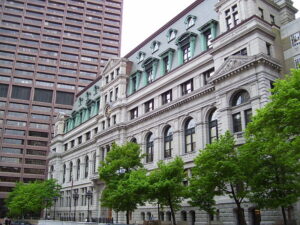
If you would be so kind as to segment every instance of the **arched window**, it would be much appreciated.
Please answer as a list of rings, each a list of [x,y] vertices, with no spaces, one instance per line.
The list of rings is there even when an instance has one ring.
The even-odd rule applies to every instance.
[[[70,162],[70,163],[69,167],[70,165],[69,176],[69,181],[72,181],[73,179],[73,162]]]
[[[133,143],[137,143],[137,142],[136,138],[133,138],[129,141]]]
[[[235,94],[233,98],[232,99],[232,106],[237,106],[244,103],[248,102],[250,99],[249,93],[248,92],[243,90],[244,91],[241,91]]]
[[[146,139],[146,163],[153,162],[153,153],[154,143],[153,134],[152,133],[148,134],[148,135]]]
[[[145,213],[143,211],[141,214],[141,220],[144,221],[145,221]]]
[[[190,119],[186,121],[184,129],[185,143],[185,153],[193,152],[195,149],[195,128],[196,124],[194,119],[190,118]]]
[[[164,134],[164,158],[167,158],[172,156],[172,151],[173,135],[173,131],[171,127],[169,126],[165,129]]]
[[[66,166],[64,163],[63,168],[63,183],[65,183],[66,179],[65,181],[66,175]]]
[[[209,133],[209,143],[212,143],[213,141],[218,139],[218,123],[216,115],[216,109],[214,109],[209,115],[208,121]]]
[[[160,213],[159,217],[160,215],[159,220],[164,221],[165,217],[164,219],[164,212],[160,212]]]
[[[187,29],[193,26],[194,25],[195,25],[196,20],[196,16],[191,15],[187,16],[187,17],[185,21],[186,27]]]
[[[171,221],[171,212],[169,211],[167,212],[166,213],[166,219],[167,221]]]
[[[190,215],[191,225],[194,225],[196,220],[196,218],[195,214],[196,216],[195,211],[194,212],[193,210],[189,212]]]
[[[89,177],[88,176],[89,162],[89,158],[87,155],[85,158],[85,178]]]
[[[148,221],[152,220],[152,217],[151,212],[147,212],[147,220],[150,220]]]
[[[55,166],[51,165],[50,170],[50,179],[53,179],[54,167]]]
[[[94,153],[93,156],[93,171],[95,174],[97,170],[96,161],[97,163],[96,153]]]
[[[77,168],[76,175],[76,179],[79,180],[80,176],[80,159],[78,159],[77,162]]]
[[[159,48],[160,44],[160,42],[158,41],[153,41],[150,48],[152,49],[152,53],[156,52]]]
[[[174,39],[175,39],[177,32],[177,30],[171,28],[168,32],[167,35],[168,40],[169,42]]]
[[[237,92],[232,98],[231,104],[232,108],[232,122],[233,132],[235,133],[243,131],[249,122],[251,122],[252,112],[251,106],[250,103],[250,96],[248,92],[244,90]],[[249,106],[247,104],[248,102]],[[236,107],[239,106],[241,107]]]
[[[187,221],[187,215],[186,211],[181,211],[181,220],[183,221]]]

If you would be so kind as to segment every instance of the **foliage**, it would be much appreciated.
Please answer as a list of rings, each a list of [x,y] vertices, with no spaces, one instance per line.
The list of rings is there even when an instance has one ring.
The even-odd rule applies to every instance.
[[[146,172],[143,168],[141,161],[144,156],[141,153],[139,145],[129,142],[124,145],[120,146],[113,144],[110,152],[108,152],[107,156],[99,169],[99,173],[100,179],[104,180],[106,185],[101,197],[101,205],[111,208],[117,212],[122,211],[127,211],[127,225],[129,222],[129,212],[135,210],[138,204],[142,204],[145,200],[144,193],[147,193],[146,188],[148,187],[147,183]]]
[[[251,179],[248,181],[251,188],[250,200],[258,204],[259,207],[266,208],[276,208],[281,207],[284,219],[286,221],[284,209],[294,203],[300,196],[300,127],[299,123],[300,119],[300,69],[292,70],[292,74],[288,76],[283,80],[279,80],[275,83],[275,87],[272,91],[271,101],[263,108],[259,110],[247,128],[247,142],[241,149],[241,157],[246,165],[246,172]]]
[[[235,147],[234,137],[227,131],[224,135],[221,135],[219,139],[211,144],[206,145],[205,149],[201,150],[199,154],[194,160],[195,164],[192,175],[190,188],[188,189],[194,194],[190,194],[190,202],[191,204],[211,213],[213,211],[213,207],[215,203],[213,199],[214,196],[227,195],[231,198],[233,198],[238,208],[238,216],[239,224],[246,224],[243,212],[241,206],[241,204],[249,191],[247,187],[244,183],[247,179],[243,171],[244,170],[243,166],[240,162],[238,152]],[[204,200],[204,202],[200,201]]]
[[[58,197],[59,195],[60,186],[56,182],[55,180],[52,179],[44,181],[36,181],[32,183],[25,184],[21,182],[16,184],[16,186],[13,191],[9,193],[8,197],[6,200],[6,204],[9,210],[9,213],[13,216],[23,216],[28,213],[35,213],[40,212],[43,208],[52,206],[54,199],[54,197]]]
[[[150,200],[158,199],[157,200],[162,206],[166,206],[170,207],[172,218],[173,224],[176,224],[175,216],[175,212],[181,207],[181,203],[186,193],[185,191],[185,187],[183,183],[186,178],[186,175],[184,171],[184,164],[181,158],[177,157],[174,160],[166,164],[162,161],[158,162],[158,168],[150,173],[149,178],[149,186],[150,190],[148,196]]]

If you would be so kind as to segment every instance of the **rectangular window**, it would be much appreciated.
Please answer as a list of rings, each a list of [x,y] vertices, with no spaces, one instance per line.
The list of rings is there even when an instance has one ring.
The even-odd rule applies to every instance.
[[[227,9],[225,12],[225,18],[227,29],[228,30],[232,29],[235,26],[239,23],[239,16],[238,12],[237,5],[235,5],[230,8],[232,9]]]
[[[149,112],[153,110],[154,110],[154,99],[150,99],[152,100],[146,102],[145,105],[145,112]]]
[[[169,58],[170,57],[166,56],[163,58],[164,70],[164,74],[168,73],[170,71],[170,67]]]
[[[259,15],[261,19],[264,19],[264,10],[262,8],[258,8],[259,12]]]
[[[29,100],[30,98],[30,96],[31,88],[27,87],[15,86],[14,85],[12,89],[12,93],[11,97],[16,99]]]
[[[246,110],[244,111],[245,115],[245,125],[247,126],[250,121],[251,123],[252,119],[252,109],[248,109],[250,110]]]
[[[207,83],[207,81],[212,75],[213,77],[214,72],[214,68],[212,68],[208,70],[203,73],[204,79],[204,85],[208,84]]]
[[[9,154],[22,154],[23,152],[23,150],[19,148],[12,148],[8,147],[4,147],[3,146],[2,151]]]
[[[193,80],[191,80],[193,79],[189,80],[186,82],[182,84],[181,83],[182,95],[185,95],[192,92],[193,90]]]
[[[57,91],[56,94],[56,104],[72,105],[73,105],[74,99],[74,94],[72,93]]]
[[[271,24],[275,25],[275,16],[271,14],[270,15]]]
[[[138,117],[138,108],[137,107],[131,110],[130,111],[130,119],[134,119]]]
[[[26,122],[21,121],[7,120],[6,122],[7,126],[18,126],[25,127],[26,126]]]
[[[241,132],[242,130],[242,124],[241,117],[241,113],[237,113],[232,115],[233,123],[233,130],[234,134],[236,132]]]
[[[119,91],[118,87],[116,88],[115,89],[115,102],[118,98],[118,91]]]
[[[38,155],[45,156],[47,152],[42,150],[39,150],[27,149],[26,152],[27,155]]]
[[[6,129],[5,132],[5,134],[13,135],[20,136],[25,136],[25,131],[23,130],[18,130]]]
[[[86,135],[86,139],[87,141],[91,139],[91,132],[87,132]]]
[[[41,165],[45,165],[46,164],[46,160],[34,159],[25,159],[25,164],[30,164]]]
[[[4,138],[3,141],[3,143],[11,144],[15,144],[22,145],[24,144],[24,140],[22,139],[16,139],[8,138]]]
[[[82,136],[79,136],[78,139],[78,144],[81,144],[82,142]]]
[[[183,61],[184,63],[190,60],[191,58],[191,48],[190,43],[188,43],[182,46],[183,57]]]
[[[52,90],[40,89],[36,88],[35,91],[34,97],[34,101],[38,101],[43,102],[50,103],[52,102],[52,98],[53,92]]]
[[[168,103],[172,101],[172,90],[170,90],[166,92],[161,95],[162,97],[162,103],[163,105]]]
[[[271,44],[266,42],[266,45],[267,55],[271,56]]]
[[[206,30],[203,34],[205,38],[206,49],[208,49],[212,48],[212,41],[211,43],[212,39],[212,36],[211,29],[207,29],[209,30]]]
[[[7,97],[8,91],[8,84],[0,84],[0,97]]]
[[[46,132],[30,131],[29,132],[29,136],[36,137],[48,138],[48,133]]]
[[[48,143],[44,141],[31,140],[27,140],[27,144],[33,146],[41,146],[46,147]]]
[[[295,68],[300,68],[300,55],[298,55],[294,58]]]
[[[8,117],[18,117],[20,119],[21,118],[25,118],[26,120],[27,116],[27,113],[17,112],[9,111],[7,114]]]
[[[292,47],[296,47],[296,46],[300,45],[300,31],[296,33],[291,35],[290,40],[291,38],[291,43]]]
[[[9,106],[11,108],[24,109],[28,109],[29,107],[29,105],[25,104],[14,103],[10,103]]]

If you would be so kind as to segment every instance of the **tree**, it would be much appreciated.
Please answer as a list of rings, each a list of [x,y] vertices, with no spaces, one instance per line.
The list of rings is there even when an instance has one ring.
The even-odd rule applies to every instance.
[[[192,174],[190,191],[194,191],[195,195],[190,195],[192,205],[200,207],[202,209],[211,213],[213,209],[214,202],[213,197],[221,195],[227,195],[232,198],[237,206],[238,225],[246,225],[244,213],[241,205],[245,198],[249,188],[243,183],[247,180],[243,171],[243,165],[241,165],[237,150],[235,147],[234,137],[227,131],[224,135],[221,135],[219,139],[211,144],[206,145],[205,149],[201,150],[199,154],[194,160],[195,164]],[[200,201],[204,199],[204,203]]]
[[[99,175],[101,180],[105,181],[106,186],[102,194],[101,199],[101,205],[111,208],[117,212],[122,211],[126,211],[126,219],[128,225],[129,223],[129,212],[130,212],[136,209],[138,204],[143,204],[145,199],[144,194],[147,193],[146,189],[148,185],[147,184],[146,172],[143,168],[141,161],[144,156],[141,153],[139,145],[129,142],[124,145],[120,146],[113,144],[110,152],[108,152],[107,156],[99,169]]]
[[[37,213],[46,207],[51,207],[54,201],[54,197],[58,197],[60,194],[60,187],[55,180],[51,179],[44,181],[36,181],[32,183],[25,184],[21,182],[17,183],[15,188],[9,194],[6,200],[6,204],[10,214],[13,216],[20,216],[23,218],[25,214],[30,213]]]
[[[177,157],[174,160],[166,164],[162,161],[158,162],[158,169],[151,172],[148,178],[149,179],[150,191],[151,195],[149,197],[150,200],[156,199],[162,206],[167,206],[170,208],[171,212],[173,225],[176,225],[175,214],[176,210],[178,210],[182,201],[186,194],[185,187],[183,183],[186,178],[186,175],[184,171],[184,164],[181,158]]]
[[[271,101],[263,108],[259,110],[253,120],[248,126],[246,132],[247,143],[241,149],[241,155],[244,159],[245,168],[249,178],[249,184],[251,188],[250,200],[262,208],[276,208],[281,207],[284,223],[287,224],[285,209],[297,201],[300,196],[300,127],[299,123],[300,119],[300,69],[292,70],[292,74],[286,77],[286,79],[276,81],[275,87],[272,91]]]

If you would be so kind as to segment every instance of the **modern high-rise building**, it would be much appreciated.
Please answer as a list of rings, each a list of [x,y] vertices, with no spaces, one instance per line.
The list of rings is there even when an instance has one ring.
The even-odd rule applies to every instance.
[[[48,144],[53,132],[52,122],[60,111],[66,113],[71,112],[74,96],[98,76],[109,58],[119,56],[120,52],[121,27],[122,21],[122,0],[0,0],[0,30],[0,207],[4,207],[3,200],[12,189],[17,181],[27,182],[44,179],[46,172],[46,158],[48,150]],[[1,208],[0,218],[2,215],[3,208]]]
[[[125,212],[115,212],[101,205],[100,199],[106,184],[99,179],[97,169],[105,158],[113,143],[122,144],[126,142],[137,142],[146,157],[141,161],[149,172],[156,169],[159,161],[171,162],[177,155],[182,158],[187,175],[191,175],[195,158],[202,149],[228,130],[233,134],[238,145],[245,143],[244,131],[253,114],[267,103],[271,94],[270,89],[275,79],[281,78],[291,68],[299,65],[300,20],[295,20],[296,9],[291,0],[196,0],[189,6],[122,58],[111,58],[99,77],[88,87],[77,95],[71,114],[59,116],[55,128],[55,136],[52,140],[50,148],[48,177],[57,179],[62,188],[59,200],[55,203],[56,211],[52,209],[47,212],[51,218],[65,220],[74,218],[78,221],[89,219],[103,221],[113,218],[122,224],[126,221]],[[211,215],[188,204],[187,200],[183,201],[176,214],[177,224],[194,225],[238,225],[236,205],[228,196],[217,196],[216,201],[216,215]],[[242,205],[248,225],[282,224],[282,217],[280,209],[260,209],[254,204],[246,200]],[[164,224],[170,224],[171,218],[170,208],[164,207],[158,215],[157,204],[144,204],[131,212],[130,223],[141,224],[145,221],[160,217]],[[300,201],[287,208],[289,224],[300,224]]]

